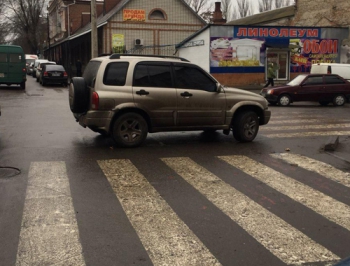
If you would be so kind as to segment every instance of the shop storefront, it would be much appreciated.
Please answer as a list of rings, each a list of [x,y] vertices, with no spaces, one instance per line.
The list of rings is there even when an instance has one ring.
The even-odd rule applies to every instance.
[[[321,28],[267,27],[259,27],[233,26],[231,36],[222,36],[218,27],[211,27],[210,48],[210,72],[214,74],[232,73],[251,74],[263,74],[265,80],[268,65],[272,62],[275,69],[277,81],[287,81],[296,74],[309,72],[312,64],[321,62],[340,63],[342,57],[346,56],[342,52],[341,46],[342,40],[348,37],[348,28]],[[230,31],[224,30],[229,33]]]
[[[228,85],[237,85],[260,84],[265,82],[268,65],[272,62],[274,67],[276,76],[276,81],[283,83],[293,78],[300,73],[309,73],[312,64],[321,62],[340,63],[348,58],[345,57],[349,54],[342,46],[342,40],[347,39],[349,35],[349,28],[341,28],[299,27],[247,26],[216,25],[208,27],[208,35],[201,34],[186,42],[194,41],[207,36],[207,46],[197,47],[197,49],[206,49],[209,54],[209,67],[203,66],[206,62],[205,60],[198,61],[195,57],[191,57],[192,52],[185,51],[186,48],[180,49],[180,54],[186,55],[189,60],[204,67],[221,82]],[[182,47],[186,47],[185,42]]]

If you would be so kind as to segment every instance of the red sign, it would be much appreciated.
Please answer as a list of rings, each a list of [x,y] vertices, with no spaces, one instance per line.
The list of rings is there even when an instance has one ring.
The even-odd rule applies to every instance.
[[[126,21],[145,21],[146,19],[145,10],[129,9],[124,9],[123,12],[123,20]]]

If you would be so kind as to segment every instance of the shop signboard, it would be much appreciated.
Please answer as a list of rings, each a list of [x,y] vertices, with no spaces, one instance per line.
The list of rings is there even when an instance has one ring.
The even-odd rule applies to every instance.
[[[137,9],[124,9],[123,12],[123,20],[126,21],[136,21],[141,22],[146,20],[145,10]]]
[[[231,73],[235,72],[256,73],[264,73],[266,61],[268,51],[275,49],[283,50],[289,52],[290,72],[309,72],[310,68],[312,64],[321,62],[338,63],[342,56],[340,46],[341,41],[334,36],[334,38],[322,38],[324,31],[329,29],[324,29],[316,27],[310,28],[288,27],[273,27],[269,26],[261,27],[233,26],[232,36],[222,37],[211,36],[210,41],[210,64],[212,73]]]

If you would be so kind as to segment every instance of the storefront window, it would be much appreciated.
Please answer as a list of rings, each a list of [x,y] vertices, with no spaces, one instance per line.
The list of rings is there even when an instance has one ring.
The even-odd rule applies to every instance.
[[[278,52],[272,51],[267,51],[267,55],[266,70],[267,72],[267,67],[269,63],[273,63],[273,64],[275,68],[276,79],[279,80],[287,80],[288,78],[289,71],[288,62],[288,51],[276,51]]]

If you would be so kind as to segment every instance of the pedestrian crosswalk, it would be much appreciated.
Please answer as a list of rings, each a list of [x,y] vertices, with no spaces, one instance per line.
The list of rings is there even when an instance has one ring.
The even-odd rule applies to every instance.
[[[307,137],[324,136],[350,136],[350,120],[346,118],[336,117],[333,118],[329,116],[326,117],[321,114],[317,115],[306,113],[302,114],[299,112],[288,112],[288,115],[272,115],[271,119],[267,125],[260,127],[259,134],[264,136],[268,138],[299,138]]]
[[[232,225],[237,225],[264,249],[284,265],[332,265],[344,257],[344,253],[325,241],[321,243],[305,228],[298,228],[293,221],[289,220],[242,192],[234,182],[227,182],[227,177],[221,177],[219,172],[213,173],[212,168],[191,157],[160,157],[157,163],[175,174],[231,221]],[[216,251],[212,250],[207,240],[201,238],[177,211],[164,195],[150,180],[151,171],[141,171],[131,159],[96,160],[97,165],[108,182],[125,215],[130,222],[153,265],[227,265]],[[73,201],[75,195],[71,192],[69,179],[73,178],[67,169],[65,162],[32,162],[28,174],[28,181],[17,253],[16,265],[87,265]],[[302,174],[309,172],[326,182],[335,183],[350,193],[350,173],[318,160],[303,155],[291,153],[274,153],[267,156],[269,160],[262,162],[245,155],[229,155],[213,157],[212,161],[218,164],[223,164],[232,171],[231,178],[238,174],[247,176],[294,202],[299,206],[303,206],[303,212],[323,217],[329,227],[336,225],[338,229],[346,232],[340,242],[350,243],[350,210],[349,201],[344,202],[301,181],[286,172],[274,169],[273,165],[289,166],[295,165]],[[248,265],[241,261],[233,261],[228,265]],[[255,250],[243,251],[254,256]],[[199,225],[202,221],[200,215],[196,218]],[[222,225],[218,221],[217,228]],[[230,250],[230,246],[222,246]]]

